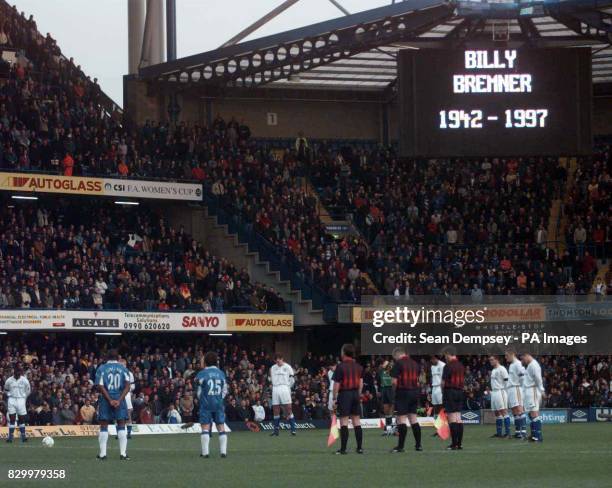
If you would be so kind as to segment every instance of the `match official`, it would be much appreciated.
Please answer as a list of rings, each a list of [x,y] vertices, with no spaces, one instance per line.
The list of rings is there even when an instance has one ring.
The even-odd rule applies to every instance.
[[[341,447],[337,454],[345,455],[349,436],[348,424],[350,416],[353,425],[357,446],[356,453],[362,454],[363,433],[360,421],[361,411],[361,395],[363,387],[363,368],[355,360],[356,352],[353,344],[345,344],[341,350],[341,357],[342,361],[335,369],[333,378],[334,384],[334,402],[340,421],[341,428],[340,429]]]
[[[398,347],[393,351],[394,365],[391,371],[391,375],[395,389],[395,406],[397,414],[397,428],[399,435],[398,446],[391,451],[394,453],[400,453],[404,451],[405,440],[407,435],[407,425],[409,420],[415,441],[415,450],[422,451],[421,440],[421,429],[417,419],[417,412],[419,389],[418,380],[420,369],[418,364],[411,358],[407,355],[406,350],[402,347]]]
[[[461,415],[465,400],[464,395],[465,370],[463,365],[458,359],[453,350],[445,353],[446,364],[444,367],[442,375],[443,399],[443,405],[447,415],[451,433],[451,445],[447,447],[450,450],[462,450],[463,426]]]

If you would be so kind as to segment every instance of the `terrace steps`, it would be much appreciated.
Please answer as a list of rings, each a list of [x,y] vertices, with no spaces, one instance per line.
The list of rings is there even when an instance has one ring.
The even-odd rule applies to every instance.
[[[322,311],[314,309],[312,300],[303,298],[301,290],[293,290],[288,280],[281,280],[280,272],[270,269],[270,262],[260,259],[259,253],[250,251],[247,244],[240,242],[237,235],[230,233],[227,225],[219,224],[217,217],[210,215],[204,206],[190,206],[190,211],[186,212],[184,206],[169,207],[166,214],[169,221],[175,227],[181,226],[196,239],[204,244],[205,248],[217,256],[226,258],[239,268],[246,268],[253,282],[258,282],[275,289],[285,301],[293,303],[293,310],[296,325],[324,325]]]

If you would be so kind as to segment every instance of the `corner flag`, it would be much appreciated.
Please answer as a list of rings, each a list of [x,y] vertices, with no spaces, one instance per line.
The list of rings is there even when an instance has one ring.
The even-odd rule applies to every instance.
[[[450,429],[445,411],[441,410],[438,416],[434,421],[434,427],[436,428],[438,436],[444,440],[448,439],[450,435]]]
[[[331,422],[330,431],[328,436],[327,447],[331,447],[339,437],[339,430],[337,426],[337,419],[335,414],[333,414],[331,418]]]

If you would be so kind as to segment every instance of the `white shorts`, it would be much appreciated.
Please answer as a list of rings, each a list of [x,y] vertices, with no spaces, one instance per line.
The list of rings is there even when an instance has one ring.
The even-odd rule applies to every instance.
[[[512,409],[516,407],[523,406],[523,397],[522,390],[520,386],[511,386],[506,389],[507,392],[508,408]]]
[[[11,415],[25,416],[27,414],[26,403],[26,398],[15,398],[9,397],[8,402],[8,414]]]
[[[286,405],[292,403],[291,396],[291,392],[290,387],[286,385],[278,386],[273,387],[272,394],[272,406],[279,405]]]
[[[443,403],[443,397],[442,390],[441,386],[433,386],[432,389],[431,393],[432,405],[442,405]]]
[[[495,411],[507,410],[508,404],[507,393],[505,389],[503,390],[496,390],[492,391],[491,396],[491,409]]]
[[[125,397],[125,399],[127,407],[128,410],[132,410],[133,408],[131,397],[131,392],[128,392]]]
[[[527,412],[536,412],[540,410],[541,399],[542,395],[536,386],[524,388],[524,407]]]

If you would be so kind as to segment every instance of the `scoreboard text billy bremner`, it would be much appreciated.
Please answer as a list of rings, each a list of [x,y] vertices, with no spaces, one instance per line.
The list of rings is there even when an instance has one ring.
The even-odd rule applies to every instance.
[[[495,50],[491,52],[486,50],[467,50],[464,54],[464,68],[467,73],[453,74],[452,79],[453,94],[527,94],[533,92],[533,73],[514,73],[519,55],[518,50]],[[444,109],[440,111],[439,129],[445,130],[462,129],[482,129],[488,124],[497,124],[501,122],[506,129],[513,129],[546,128],[549,109],[545,107],[520,107],[508,106],[499,113],[487,113],[479,107],[471,108],[466,107],[451,109]],[[509,70],[500,73],[499,70]]]

